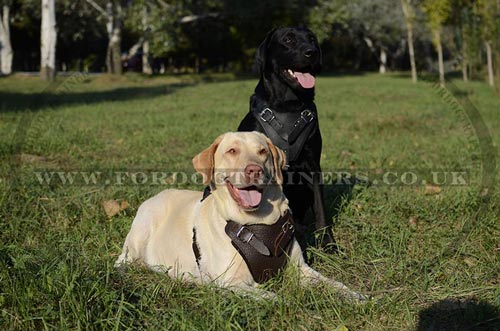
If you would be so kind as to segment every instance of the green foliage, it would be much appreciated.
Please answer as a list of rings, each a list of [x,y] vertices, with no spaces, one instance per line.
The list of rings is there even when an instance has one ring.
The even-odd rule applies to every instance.
[[[183,42],[183,38],[179,21],[184,16],[191,14],[191,12],[182,1],[175,1],[171,2],[167,5],[162,2],[144,0],[140,1],[134,1],[129,9],[127,17],[125,21],[125,27],[137,35],[147,38],[150,42],[150,50],[153,55],[159,57],[166,55],[174,50],[178,49]]]
[[[333,25],[339,25],[344,26],[348,23],[348,19],[351,17],[348,12],[348,0],[318,0],[317,3],[310,11],[308,19],[308,25],[316,34],[320,42],[328,38],[331,34]]]
[[[475,2],[474,9],[481,20],[481,24],[480,24],[483,35],[486,40],[492,40],[496,36],[500,36],[500,25],[498,17],[499,8],[499,4],[494,1],[488,0],[478,0]]]
[[[448,18],[451,12],[451,0],[423,0],[421,5],[424,12],[427,16],[427,21],[429,26],[431,30],[436,31],[440,31],[443,25]]]
[[[348,11],[350,15],[350,25],[370,39],[378,45],[385,48],[400,41],[403,34],[404,23],[400,6],[392,0],[371,1],[367,0],[357,0],[348,2]]]

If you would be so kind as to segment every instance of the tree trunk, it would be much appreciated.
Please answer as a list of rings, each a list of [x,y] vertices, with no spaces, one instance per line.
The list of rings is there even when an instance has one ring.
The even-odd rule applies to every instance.
[[[496,87],[497,93],[499,93],[500,95],[500,40],[499,36],[500,32],[497,30],[495,39],[493,41],[493,53],[492,55],[493,59],[494,67],[496,71]],[[497,0],[497,8],[496,13],[497,17],[500,17],[500,1]]]
[[[382,46],[380,49],[380,60],[379,73],[384,74],[386,73],[387,61],[387,54],[384,48]]]
[[[41,7],[41,51],[40,55],[41,59],[40,66],[40,77],[44,80],[49,81],[53,81],[56,75],[55,56],[57,37],[56,25],[55,8],[55,0],[42,0]]]
[[[435,30],[433,31],[434,37],[434,42],[435,42],[438,54],[438,58],[439,76],[440,84],[443,88],[445,85],[444,64],[443,59],[443,51],[442,47],[440,31],[439,30]]]
[[[408,49],[409,53],[411,70],[412,78],[412,82],[415,83],[417,82],[417,73],[416,66],[414,49],[413,30],[413,23],[414,15],[413,10],[410,3],[406,0],[401,0],[401,2],[406,24],[408,41]]]
[[[55,58],[57,35],[56,27],[55,4],[55,0],[42,0],[42,8],[41,31],[41,60],[40,75],[42,79],[49,81],[53,81],[56,75]]]
[[[142,58],[142,70],[143,74],[152,75],[152,70],[149,59],[150,59],[149,48],[149,30],[150,28],[149,23],[150,19],[149,18],[148,3],[147,1],[143,8],[142,17],[143,34],[143,38],[142,51],[143,49]]]
[[[109,1],[106,8],[107,14],[107,25],[106,23],[109,38],[106,58],[107,72],[111,74],[120,75],[122,74],[121,49],[121,6],[118,1],[115,4],[115,11],[113,11],[113,4]]]
[[[13,53],[11,45],[10,34],[10,25],[9,23],[10,19],[10,15],[9,8],[6,4],[3,7],[3,15],[0,15],[0,64],[1,62],[0,72],[1,74],[8,75],[12,73],[12,65]]]
[[[462,69],[462,74],[464,82],[468,82],[469,81],[468,72],[469,61],[468,60],[468,45],[467,40],[462,30],[462,61],[461,65]]]
[[[410,61],[412,78],[412,82],[415,83],[417,82],[417,73],[416,66],[414,49],[413,36],[413,25],[409,23],[408,30],[408,44]]]
[[[488,82],[491,87],[495,87],[494,80],[493,61],[492,51],[491,42],[487,41],[485,42],[487,57],[488,79]]]
[[[497,51],[496,53],[495,60],[496,66],[495,64],[496,70],[496,89],[499,94],[500,94],[500,51]]]
[[[149,41],[147,40],[146,39],[143,43],[142,66],[142,72],[145,74],[150,75],[153,73],[152,68],[150,62],[149,45]]]

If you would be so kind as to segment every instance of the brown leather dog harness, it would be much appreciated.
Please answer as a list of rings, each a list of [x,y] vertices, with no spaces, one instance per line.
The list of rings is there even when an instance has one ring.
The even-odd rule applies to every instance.
[[[226,224],[225,229],[226,234],[230,237],[232,244],[245,261],[254,279],[258,283],[263,283],[269,280],[285,267],[293,245],[293,240],[295,229],[293,219],[289,211],[286,211],[284,215],[280,217],[276,223],[269,225],[257,224],[247,225],[243,225],[237,222],[229,220]],[[199,265],[200,256],[199,247],[196,240],[196,233],[193,228],[193,242],[192,246],[198,265]]]
[[[291,214],[287,211],[277,222],[271,225],[254,224],[252,225],[245,225],[232,221],[228,221],[225,227],[225,232],[231,239],[231,243],[235,247],[246,263],[254,279],[258,283],[263,283],[269,280],[285,267],[292,247],[293,239],[295,229]]]

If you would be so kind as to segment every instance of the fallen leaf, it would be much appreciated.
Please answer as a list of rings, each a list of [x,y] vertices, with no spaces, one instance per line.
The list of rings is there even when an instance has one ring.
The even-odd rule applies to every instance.
[[[467,258],[463,258],[465,259],[463,260],[465,264],[466,264],[470,267],[474,266],[475,264],[475,262],[473,261],[474,260],[468,257],[465,257]]]
[[[126,200],[122,200],[124,201],[121,201],[120,206],[120,211],[123,210],[127,209],[130,205],[129,204]]]
[[[103,207],[107,216],[111,218],[120,212],[120,205],[116,200],[110,199],[112,200],[109,200],[102,202]]]
[[[426,185],[425,187],[424,194],[427,195],[433,195],[438,194],[442,191],[441,187],[434,185]]]
[[[413,217],[410,217],[408,223],[409,221],[409,224],[411,228],[416,229],[417,227],[418,222],[417,218]]]

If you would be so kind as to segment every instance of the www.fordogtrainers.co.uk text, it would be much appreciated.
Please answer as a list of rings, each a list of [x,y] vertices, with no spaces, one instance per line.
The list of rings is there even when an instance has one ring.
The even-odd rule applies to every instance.
[[[353,185],[357,184],[381,186],[413,186],[428,185],[451,186],[466,186],[471,184],[469,172],[465,170],[385,170],[375,169],[373,170],[364,170],[348,171],[344,170],[328,171],[313,175],[299,172],[285,172],[284,177],[284,183],[288,185],[312,183],[314,175],[319,175],[320,182],[325,185]],[[181,187],[191,185],[203,185],[204,177],[198,173],[185,171],[167,171],[135,170],[131,171],[103,170],[89,171],[85,170],[44,170],[34,171],[35,180],[41,185],[60,185],[101,186],[105,185],[124,186],[130,185],[134,186],[144,185]],[[233,179],[239,177],[244,184],[244,175],[241,171],[222,170],[215,170],[213,178],[217,183],[222,183],[230,173]]]

